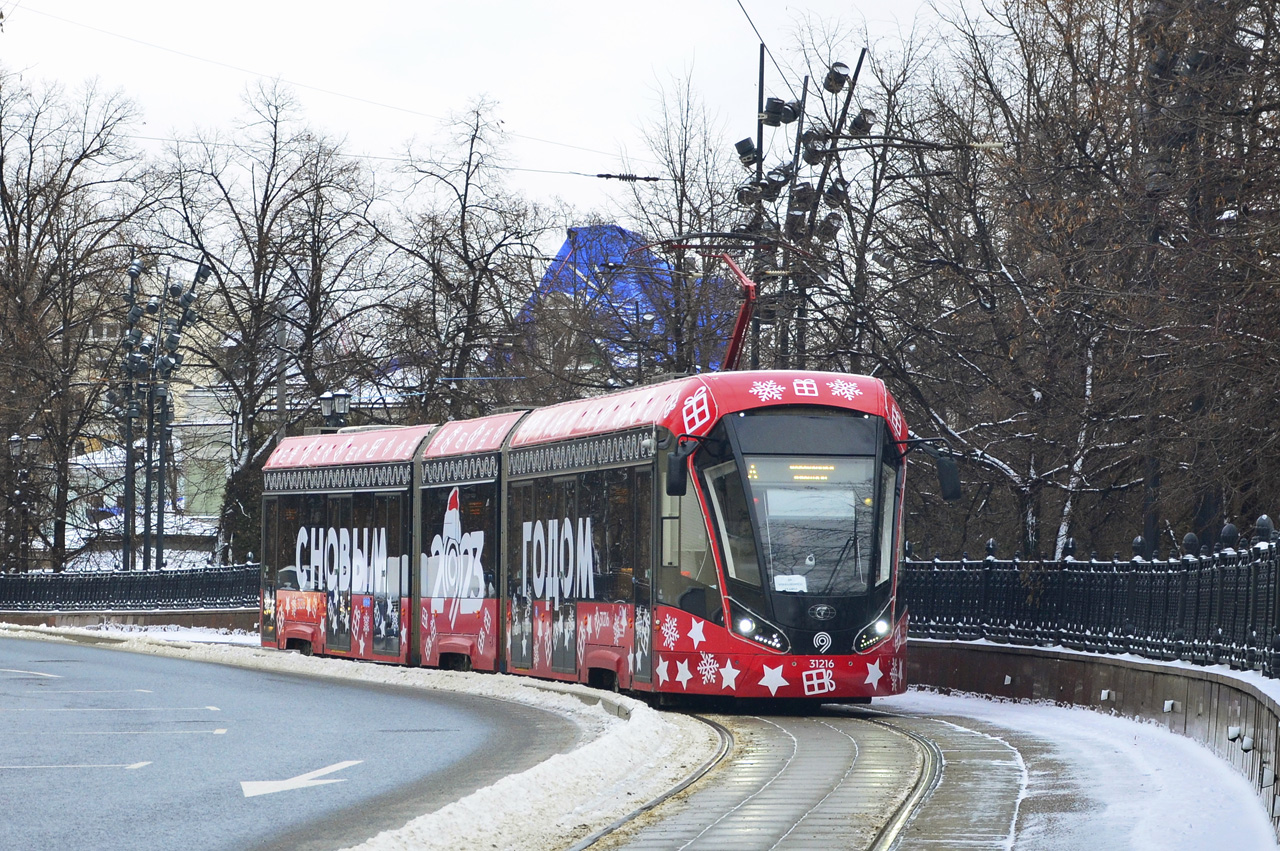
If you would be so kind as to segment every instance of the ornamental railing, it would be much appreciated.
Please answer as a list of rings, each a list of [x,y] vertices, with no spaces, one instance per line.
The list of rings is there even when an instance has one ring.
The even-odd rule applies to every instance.
[[[61,611],[242,609],[259,607],[259,566],[255,564],[179,570],[0,574],[0,611]]]
[[[987,558],[904,562],[899,591],[909,611],[911,636],[951,640],[980,640],[1030,646],[1054,646],[1110,654],[1127,653],[1158,660],[1182,660],[1198,664],[1221,664],[1280,677],[1280,570],[1274,533],[1265,517],[1258,520],[1262,539],[1213,552],[1185,546],[1190,554],[1155,561],[1140,558],[1045,561],[996,558],[990,543]]]

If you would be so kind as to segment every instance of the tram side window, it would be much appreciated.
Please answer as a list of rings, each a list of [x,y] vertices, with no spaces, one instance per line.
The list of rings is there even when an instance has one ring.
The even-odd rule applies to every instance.
[[[302,587],[303,578],[300,574],[297,555],[297,541],[301,523],[302,497],[295,495],[288,495],[275,498],[276,514],[275,532],[276,546],[274,560],[269,564],[276,580],[277,588],[289,590],[297,590]]]
[[[690,488],[683,497],[673,497],[666,494],[665,478],[666,463],[658,465],[662,473],[662,522],[661,537],[662,563],[660,568],[657,599],[662,604],[676,606],[700,617],[720,621],[722,613],[721,593],[704,517],[694,488]]]
[[[579,522],[591,519],[591,544],[593,580],[595,599],[603,601],[614,601],[618,599],[617,578],[618,565],[610,552],[609,533],[611,522],[606,515],[607,497],[604,471],[589,471],[579,475],[577,517]]]
[[[708,485],[708,497],[724,536],[726,566],[729,578],[758,588],[762,585],[751,514],[736,462],[732,459],[705,469],[705,474]]]
[[[407,541],[408,527],[404,517],[402,496],[398,494],[388,494],[375,496],[374,524],[386,529],[386,559],[384,563],[372,566],[374,585],[379,588],[386,588],[388,597],[399,599],[402,587],[407,587],[408,557],[409,546]]]
[[[278,500],[274,498],[266,498],[263,504],[263,535],[261,545],[261,557],[260,561],[261,577],[264,585],[268,584],[274,585],[280,567],[279,554],[279,542],[278,531],[279,521]]]
[[[603,505],[596,507],[592,515],[603,521],[603,529],[597,535],[597,542],[603,541],[603,546],[597,546],[599,568],[601,575],[596,584],[597,598],[607,601],[630,603],[633,598],[633,580],[640,555],[637,549],[635,533],[634,472],[629,469],[613,469],[584,476],[584,487],[591,487],[586,481],[588,476],[597,478],[601,483],[597,492],[602,496]]]
[[[299,583],[302,590],[324,590],[326,580],[321,571],[321,562],[323,550],[323,540],[310,540],[308,547],[301,556],[308,561],[306,569],[299,564]],[[327,507],[325,496],[321,494],[307,494],[302,497],[300,525],[312,530],[324,530],[328,528]]]
[[[535,488],[532,482],[512,483],[509,488],[507,530],[506,540],[507,544],[506,563],[508,567],[507,574],[507,593],[509,597],[527,599],[532,592],[529,586],[531,580],[527,575],[526,554],[522,551],[525,544],[523,537],[523,524],[535,520]]]
[[[880,498],[881,502],[880,557],[875,582],[877,586],[887,581],[891,578],[895,554],[893,548],[895,529],[895,511],[899,503],[897,484],[899,480],[896,466],[886,463],[881,466]]]
[[[495,510],[496,484],[488,483],[424,489],[422,504],[422,553],[419,558],[423,580],[423,595],[433,597],[455,596],[470,597],[492,597],[496,595],[496,563],[499,557],[493,550],[496,541]],[[428,561],[434,556],[439,558],[442,566],[449,553],[460,553],[463,559],[463,570],[450,573]],[[455,490],[458,498],[456,514],[449,509]],[[482,575],[477,583],[473,571],[473,563],[478,563]]]

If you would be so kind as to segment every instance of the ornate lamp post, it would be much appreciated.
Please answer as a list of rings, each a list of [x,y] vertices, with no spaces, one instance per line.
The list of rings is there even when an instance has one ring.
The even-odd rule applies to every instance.
[[[15,469],[17,484],[15,489],[12,521],[16,526],[16,530],[11,529],[9,536],[15,547],[15,555],[23,571],[30,570],[30,518],[34,492],[31,485],[30,474],[33,462],[37,459],[42,438],[35,433],[24,437],[14,433],[8,440],[9,454]]]
[[[156,511],[155,531],[156,567],[162,566],[164,541],[164,475],[173,414],[169,380],[184,361],[180,351],[182,331],[198,319],[193,309],[197,287],[208,280],[213,270],[201,262],[189,288],[177,283],[170,283],[168,273],[161,293],[140,304],[139,279],[145,270],[143,260],[135,258],[128,268],[129,288],[125,294],[127,330],[121,342],[124,353],[120,386],[122,392],[113,399],[123,421],[125,452],[122,567],[128,571],[135,565],[136,473],[135,421],[145,415],[143,569],[150,569],[152,562],[152,510]],[[144,334],[139,324],[146,317],[154,334]],[[153,484],[157,503],[153,507]]]
[[[326,391],[319,396],[319,403],[324,423],[324,432],[335,432],[347,424],[346,418],[350,411],[350,404],[351,394],[343,388],[335,392]]]

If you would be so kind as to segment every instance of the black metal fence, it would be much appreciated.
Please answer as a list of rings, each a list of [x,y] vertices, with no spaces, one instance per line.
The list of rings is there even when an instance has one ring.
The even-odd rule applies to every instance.
[[[259,606],[259,565],[247,565],[184,570],[0,574],[0,611],[24,611],[183,610],[253,608]]]
[[[1105,653],[1128,653],[1159,660],[1179,659],[1199,664],[1226,664],[1234,668],[1258,670],[1268,676],[1280,676],[1280,566],[1269,520],[1259,519],[1263,536],[1249,544],[1158,560],[1101,560],[1023,561],[1008,559],[906,561],[902,574],[902,595],[909,610],[911,636],[953,640],[984,639],[1000,643],[1062,647]]]

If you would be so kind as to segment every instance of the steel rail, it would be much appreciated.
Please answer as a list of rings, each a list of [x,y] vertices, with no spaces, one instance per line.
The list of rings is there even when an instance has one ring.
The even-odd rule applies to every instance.
[[[693,714],[686,715],[712,728],[717,734],[719,741],[717,751],[701,764],[679,784],[627,814],[569,847],[566,851],[583,851],[608,835],[664,803],[704,777],[729,754],[734,743],[733,734],[725,727],[712,720]]]
[[[903,832],[917,811],[939,786],[942,778],[943,756],[936,743],[912,731],[901,728],[881,720],[867,718],[867,721],[905,736],[921,748],[922,762],[920,777],[911,792],[877,834],[867,851],[889,851],[895,847],[901,838]]]

